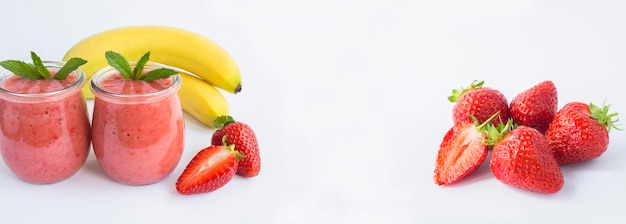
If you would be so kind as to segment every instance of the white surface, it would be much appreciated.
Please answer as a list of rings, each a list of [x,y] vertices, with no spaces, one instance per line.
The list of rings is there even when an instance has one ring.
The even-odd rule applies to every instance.
[[[238,177],[217,192],[191,196],[178,195],[173,183],[196,151],[208,145],[212,130],[191,119],[187,120],[187,138],[183,158],[173,173],[161,182],[149,186],[133,187],[114,183],[103,174],[92,154],[83,168],[70,179],[51,185],[31,185],[16,179],[4,164],[0,162],[0,223],[182,223],[189,221],[206,223],[462,223],[626,223],[622,205],[626,198],[625,132],[613,131],[608,151],[596,161],[562,167],[565,178],[565,187],[555,195],[534,194],[512,188],[497,181],[486,165],[453,187],[437,187],[432,180],[435,156],[444,133],[451,125],[451,104],[446,101],[451,89],[466,85],[474,79],[485,80],[487,86],[498,88],[509,98],[543,80],[553,80],[559,91],[559,106],[574,100],[600,103],[605,100],[613,105],[611,110],[626,114],[623,77],[626,72],[626,3],[622,1],[386,1],[188,1],[40,1],[5,1],[0,8],[0,60],[15,59],[29,60],[29,51],[35,51],[43,58],[57,60],[75,43],[88,35],[114,27],[138,24],[163,24],[189,29],[203,34],[222,45],[239,63],[243,78],[243,91],[237,95],[227,95],[233,116],[248,123],[255,129],[260,142],[263,167],[260,176],[250,179]]]

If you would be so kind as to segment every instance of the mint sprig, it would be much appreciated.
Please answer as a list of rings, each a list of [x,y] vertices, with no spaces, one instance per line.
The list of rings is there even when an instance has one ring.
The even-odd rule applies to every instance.
[[[60,68],[57,72],[54,78],[58,80],[63,80],[73,71],[77,69],[82,65],[86,63],[87,63],[87,61],[81,58],[70,58],[65,64],[65,65]]]
[[[33,62],[32,64],[17,60],[10,60],[0,61],[0,65],[14,74],[21,77],[33,80],[47,79],[53,77],[51,73],[48,69],[43,63],[39,56],[35,53],[31,51],[31,58]],[[54,78],[58,80],[64,80],[71,72],[75,70],[80,66],[88,62],[80,58],[72,58],[62,66],[57,72]]]
[[[149,60],[150,56],[150,52],[146,52],[136,63],[135,67],[132,69],[127,59],[120,54],[116,52],[112,51],[105,52],[105,56],[110,66],[116,69],[124,79],[129,80],[140,80],[149,82],[154,81],[160,79],[166,78],[172,75],[178,74],[178,72],[172,69],[166,68],[161,68],[155,69],[143,74],[143,71],[145,66]]]
[[[6,60],[0,62],[0,66],[1,66],[10,71],[16,75],[21,77],[33,80],[41,79],[43,78],[35,68],[34,65],[26,63],[22,61],[14,60]]]
[[[44,79],[50,78],[52,75],[43,63],[40,58],[37,54],[31,51],[31,57],[33,61],[34,67],[35,69],[38,73]]]

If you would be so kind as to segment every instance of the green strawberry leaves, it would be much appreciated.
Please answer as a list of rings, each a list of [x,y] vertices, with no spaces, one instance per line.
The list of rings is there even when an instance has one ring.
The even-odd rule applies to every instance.
[[[462,87],[458,89],[453,89],[452,91],[452,95],[448,97],[448,100],[453,103],[457,102],[465,92],[467,92],[471,90],[474,90],[482,88],[484,84],[484,81],[479,81],[475,80],[467,87]]]
[[[516,126],[511,118],[505,123],[501,120],[497,126],[493,125],[492,120],[501,113],[498,111],[485,121],[483,123],[479,123],[476,117],[471,114],[467,114],[472,118],[474,125],[478,131],[486,135],[486,137],[483,141],[483,144],[488,146],[490,149],[504,137],[507,133],[516,128]]]
[[[112,51],[105,52],[105,56],[110,66],[116,69],[124,79],[129,80],[141,80],[149,82],[154,81],[160,79],[166,78],[172,75],[178,74],[178,72],[172,69],[166,68],[160,68],[152,70],[144,74],[144,68],[150,57],[150,52],[146,52],[137,62],[134,68],[132,69],[127,59],[120,54],[116,52]]]
[[[598,106],[590,102],[589,106],[590,112],[591,112],[589,116],[596,120],[597,120],[597,122],[606,127],[609,132],[613,129],[620,130],[624,130],[622,129],[617,127],[616,124],[619,120],[617,117],[618,113],[617,112],[613,113],[610,113],[609,110],[610,105],[606,105],[604,102],[602,106]]]
[[[58,80],[64,80],[71,72],[75,70],[79,67],[88,62],[80,58],[72,58],[67,62],[58,70],[54,76],[50,72],[41,59],[36,53],[31,51],[31,58],[33,62],[32,64],[17,60],[9,60],[1,61],[0,65],[14,74],[18,76],[32,80],[47,79],[53,77]]]
[[[219,130],[231,123],[235,122],[234,118],[231,116],[225,115],[221,115],[216,118],[214,122],[214,127]]]

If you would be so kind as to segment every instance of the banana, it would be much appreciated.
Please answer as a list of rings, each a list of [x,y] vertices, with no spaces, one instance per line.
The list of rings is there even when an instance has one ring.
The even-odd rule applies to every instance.
[[[69,49],[63,57],[64,62],[73,57],[81,57],[89,62],[80,68],[85,72],[88,80],[100,69],[108,65],[104,55],[106,51],[113,50],[125,56],[127,60],[136,61],[146,52],[151,51],[150,61],[159,63],[183,69],[199,77],[203,80],[227,92],[234,93],[241,91],[241,80],[239,68],[233,58],[220,46],[206,37],[191,31],[178,28],[163,26],[124,26],[97,33],[83,39]],[[83,92],[86,98],[94,98],[87,84],[83,88]],[[183,100],[191,100],[192,96]]]
[[[182,81],[182,85],[178,93],[181,103],[182,109],[202,123],[210,127],[215,128],[214,121],[220,115],[229,115],[229,106],[226,98],[219,90],[212,85],[196,77],[185,73],[181,73]]]

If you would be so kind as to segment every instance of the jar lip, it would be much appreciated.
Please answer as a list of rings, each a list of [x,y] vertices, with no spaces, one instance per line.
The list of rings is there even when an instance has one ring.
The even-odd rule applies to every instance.
[[[90,87],[92,91],[96,97],[100,96],[109,99],[126,100],[139,99],[143,102],[151,100],[160,98],[170,92],[176,92],[180,87],[181,79],[180,74],[180,70],[176,68],[169,66],[153,62],[149,62],[143,67],[146,69],[154,69],[166,67],[167,68],[171,68],[177,71],[179,73],[169,77],[172,81],[169,85],[162,89],[156,91],[144,93],[130,93],[132,94],[124,93],[112,92],[104,89],[100,87],[99,83],[106,78],[119,72],[115,68],[111,66],[107,66],[97,71],[93,76],[90,81]],[[132,68],[135,66],[136,62],[134,61],[128,61]]]
[[[79,68],[76,69],[69,74],[76,77],[76,81],[70,85],[60,89],[48,92],[38,93],[21,93],[8,90],[2,87],[2,85],[7,79],[16,75],[10,71],[5,69],[4,71],[0,72],[0,93],[19,98],[37,98],[48,97],[58,95],[63,93],[70,92],[75,89],[80,89],[85,82],[86,76],[84,72]],[[54,61],[44,60],[42,62],[47,69],[53,68],[56,70],[60,69],[66,63],[61,61]]]

